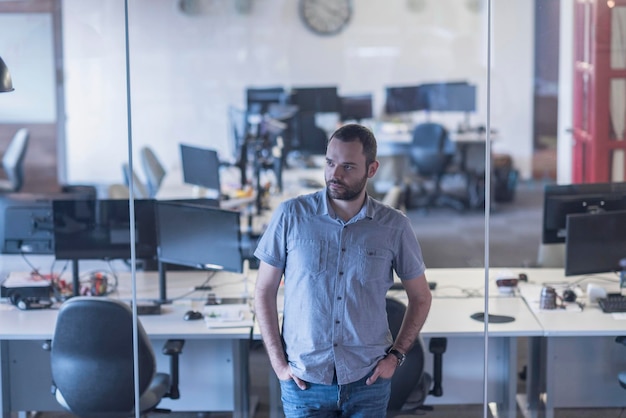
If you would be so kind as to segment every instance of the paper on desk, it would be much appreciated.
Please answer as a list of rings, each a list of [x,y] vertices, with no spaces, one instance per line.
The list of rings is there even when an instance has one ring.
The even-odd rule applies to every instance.
[[[621,313],[612,313],[612,318],[616,320],[626,320],[626,313],[619,312]]]
[[[247,304],[226,304],[224,305],[206,305],[203,310],[205,323],[210,328],[241,327],[253,327],[253,317],[250,308]]]

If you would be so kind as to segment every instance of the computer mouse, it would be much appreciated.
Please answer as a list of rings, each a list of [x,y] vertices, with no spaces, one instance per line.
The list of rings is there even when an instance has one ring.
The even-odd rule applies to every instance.
[[[201,312],[190,310],[186,312],[184,316],[184,320],[188,321],[193,320],[198,320],[203,318],[204,316]]]

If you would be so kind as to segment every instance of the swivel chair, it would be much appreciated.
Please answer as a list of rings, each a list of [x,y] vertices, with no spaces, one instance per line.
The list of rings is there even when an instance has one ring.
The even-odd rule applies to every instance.
[[[410,150],[410,159],[418,177],[417,184],[420,192],[416,195],[410,191],[407,195],[407,208],[422,207],[420,208],[449,207],[459,210],[465,209],[466,205],[462,198],[443,192],[442,182],[452,165],[455,153],[454,143],[450,140],[447,130],[440,124],[428,122],[417,125],[413,132],[413,138]],[[427,182],[431,182],[430,187],[425,186]]]
[[[130,185],[131,179],[133,184],[134,195],[136,199],[146,199],[150,197],[148,190],[145,184],[141,182],[141,181],[137,175],[134,171],[131,173],[130,167],[128,163],[124,163],[122,166],[123,175],[125,184],[130,189]]]
[[[19,192],[23,186],[24,180],[24,160],[29,140],[30,132],[25,128],[21,128],[16,132],[3,155],[2,160],[2,167],[7,178],[0,180],[0,192]]]
[[[153,150],[149,146],[145,146],[140,149],[140,157],[143,169],[147,182],[147,189],[148,197],[153,198],[155,197],[165,176],[165,169],[156,156]]]
[[[72,413],[83,418],[112,418],[133,416],[135,405],[132,312],[128,305],[121,301],[103,297],[74,297],[63,304],[60,309],[50,349],[50,356],[53,385],[52,392],[59,404]],[[170,356],[170,374],[156,372],[155,356],[148,338],[140,322],[138,322],[139,386],[140,399],[139,404],[142,413],[154,411],[163,397],[178,399],[180,395],[178,388],[178,360],[184,344],[184,340],[170,340],[165,343],[163,354]]]
[[[443,394],[441,383],[442,379],[442,357],[448,341],[444,338],[432,338],[429,345],[429,351],[435,355],[434,362],[434,372],[432,376],[424,371],[425,355],[424,344],[420,336],[407,353],[404,364],[395,371],[391,381],[391,393],[388,405],[388,417],[400,413],[405,414],[412,411],[431,408],[423,405],[428,394],[439,397]],[[387,297],[386,302],[387,315],[390,331],[395,341],[406,312],[406,306],[395,298]]]

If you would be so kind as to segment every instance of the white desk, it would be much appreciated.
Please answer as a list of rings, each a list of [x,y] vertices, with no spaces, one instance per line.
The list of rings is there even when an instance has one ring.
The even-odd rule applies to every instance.
[[[181,398],[177,400],[166,399],[159,405],[177,411],[232,411],[235,417],[248,417],[250,407],[248,365],[248,349],[251,332],[251,327],[233,328],[208,328],[203,321],[183,321],[183,314],[190,309],[202,310],[203,300],[187,301],[163,306],[163,314],[155,316],[141,316],[140,319],[155,348],[158,370],[168,370],[169,359],[158,351],[168,338],[186,339],[180,359],[180,384]],[[9,418],[12,411],[52,411],[61,409],[50,392],[51,376],[48,352],[43,350],[42,345],[45,341],[52,339],[57,310],[43,310],[21,311],[9,304],[1,304],[0,309],[0,356],[1,388],[0,409],[4,418]],[[173,297],[203,283],[206,273],[168,272],[168,295]],[[212,281],[218,295],[222,289],[225,296],[240,295],[242,278],[224,273]],[[155,273],[139,274],[136,278],[142,297],[154,298],[158,296]],[[121,274],[119,297],[129,297],[131,283],[128,275]],[[229,291],[231,281],[235,283]]]
[[[425,403],[429,405],[462,404],[482,404],[483,400],[485,323],[470,319],[471,314],[484,310],[484,269],[431,269],[426,272],[428,280],[438,282],[430,312],[421,334],[427,348],[430,337],[447,337],[447,349],[443,357],[443,397],[428,396]],[[491,402],[495,402],[503,415],[516,418],[517,366],[517,337],[543,336],[542,328],[521,297],[497,293],[495,277],[490,282],[490,291],[494,297],[489,298],[490,313],[514,316],[516,321],[502,324],[487,324],[489,336],[487,399]],[[276,378],[270,379],[271,411],[272,417],[281,417],[280,392]],[[425,371],[430,373],[433,369],[432,356],[426,348]],[[406,301],[404,291],[390,291],[388,295]],[[260,338],[258,327],[254,327],[255,338]],[[503,269],[493,269],[492,273],[499,274]],[[462,289],[469,290],[469,294]]]
[[[205,197],[219,199],[219,192],[215,190],[205,190],[199,187],[184,183],[181,167],[177,166],[167,171],[162,183],[157,193],[156,198],[160,200],[182,199],[201,198]],[[234,191],[240,188],[239,180],[235,178],[232,167],[220,171],[221,178],[220,181],[223,186],[222,192],[230,195],[234,195]],[[244,208],[253,204],[255,200],[255,194],[251,193],[249,196],[235,197],[225,200],[220,200],[220,207],[226,209],[235,209]]]
[[[540,405],[538,399],[542,399],[546,418],[554,418],[554,408],[578,408],[617,407],[622,408],[626,406],[626,393],[620,386],[617,379],[618,372],[626,369],[626,349],[615,341],[615,336],[626,335],[626,319],[615,319],[620,315],[604,314],[597,304],[591,304],[582,299],[586,304],[582,311],[550,310],[538,310],[538,301],[542,284],[547,283],[554,287],[560,296],[568,283],[579,282],[581,276],[565,277],[562,269],[538,269],[528,273],[534,283],[521,287],[524,296],[544,330],[544,338],[532,341],[529,365],[534,368],[529,371],[529,379],[536,381],[529,389],[529,397]],[[604,287],[608,292],[618,291],[617,275],[613,283],[590,276],[580,285],[584,290],[589,282]],[[608,273],[601,277],[611,277]]]

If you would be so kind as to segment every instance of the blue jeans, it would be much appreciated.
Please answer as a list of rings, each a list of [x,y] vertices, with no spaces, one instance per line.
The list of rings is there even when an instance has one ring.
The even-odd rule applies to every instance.
[[[283,410],[286,418],[328,418],[332,417],[353,418],[385,418],[390,394],[391,380],[378,378],[375,383],[369,386],[364,383],[369,375],[357,381],[344,385],[338,385],[336,381],[329,385],[307,383],[307,390],[301,390],[293,380],[280,381]]]

